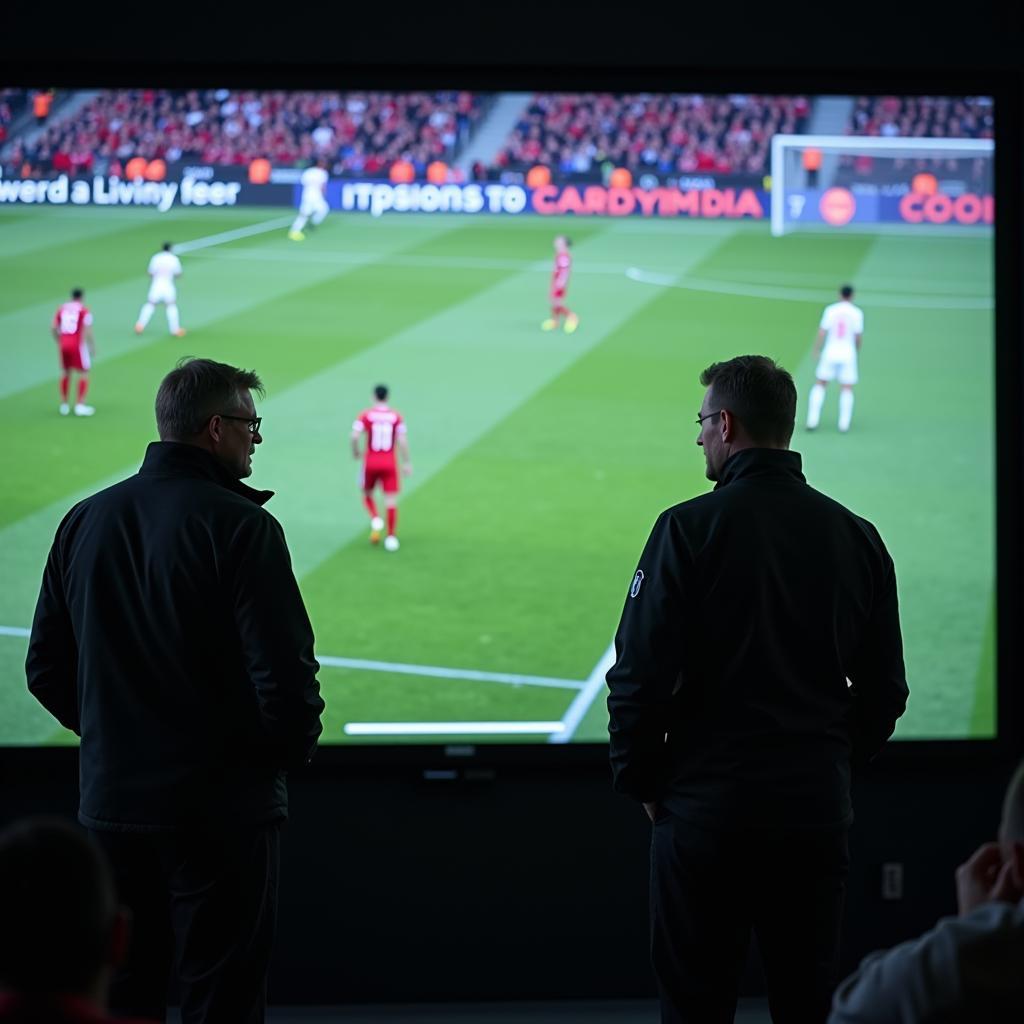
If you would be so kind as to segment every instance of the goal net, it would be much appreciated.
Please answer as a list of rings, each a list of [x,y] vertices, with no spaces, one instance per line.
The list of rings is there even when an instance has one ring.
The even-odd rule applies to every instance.
[[[774,135],[771,156],[771,233],[777,237],[804,228],[860,229],[883,224],[989,226],[993,223],[994,143],[992,139],[801,135]]]

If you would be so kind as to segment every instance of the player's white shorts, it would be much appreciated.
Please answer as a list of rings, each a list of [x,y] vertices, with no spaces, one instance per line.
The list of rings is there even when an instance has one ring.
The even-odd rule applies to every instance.
[[[306,217],[311,217],[315,215],[326,216],[329,211],[329,205],[321,193],[308,197],[304,195],[301,201],[300,211],[300,215]]]
[[[176,288],[174,284],[170,282],[160,281],[154,281],[151,285],[148,296],[148,302],[153,304],[162,303],[172,304],[176,303]]]
[[[836,380],[842,385],[855,385],[858,381],[858,375],[857,356],[855,352],[851,354],[831,353],[826,351],[822,354],[815,372],[816,379],[826,382]]]

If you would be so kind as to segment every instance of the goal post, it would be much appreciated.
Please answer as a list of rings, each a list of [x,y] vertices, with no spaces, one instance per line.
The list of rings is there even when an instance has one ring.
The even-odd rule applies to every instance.
[[[910,223],[991,223],[994,141],[990,139],[776,134],[771,144],[771,234],[776,237],[810,224],[842,226],[853,221],[878,224],[887,221]],[[954,171],[932,172],[933,177],[953,178],[947,190],[938,187],[914,206],[910,181],[920,160],[968,162],[972,181]],[[835,181],[843,156],[870,163],[884,183],[857,180]],[[811,150],[817,151],[810,171],[804,163],[804,154]],[[974,162],[986,161],[980,168]]]

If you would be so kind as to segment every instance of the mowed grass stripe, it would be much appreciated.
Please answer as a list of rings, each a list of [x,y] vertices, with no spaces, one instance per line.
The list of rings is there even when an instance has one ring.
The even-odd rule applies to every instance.
[[[388,257],[402,248],[451,229],[451,222],[438,221],[404,233],[371,231],[365,221],[342,228],[340,220],[332,220],[313,238],[300,246],[288,240],[283,228],[273,233],[240,239],[182,257],[184,272],[178,283],[178,302],[181,318],[191,337],[180,341],[170,336],[163,306],[158,306],[143,336],[136,336],[132,329],[148,290],[147,261],[167,237],[176,240],[206,237],[246,225],[237,218],[219,214],[193,215],[187,220],[132,225],[127,238],[116,234],[97,243],[96,254],[108,266],[117,265],[117,275],[104,284],[94,280],[88,266],[68,261],[59,243],[54,246],[49,299],[0,315],[0,329],[13,343],[0,352],[0,398],[56,379],[58,356],[49,330],[55,308],[68,297],[69,286],[53,293],[54,273],[86,286],[86,301],[94,315],[97,358],[93,376],[101,389],[111,363],[121,356],[151,345],[173,346],[176,353],[195,351],[187,346],[203,341],[202,328],[209,329],[252,308],[255,300],[262,303]],[[310,264],[295,257],[307,252],[334,248],[341,244],[352,246],[352,258],[346,265]],[[256,247],[272,260],[240,266],[199,258],[217,251],[252,252]],[[140,243],[139,234],[148,230],[152,235]],[[266,214],[252,220],[254,224],[266,223]],[[130,268],[124,264],[124,252],[131,254]]]
[[[545,284],[529,271],[514,275],[503,274],[494,286],[430,317],[425,316],[383,342],[333,366],[265,405],[268,433],[276,442],[258,453],[258,479],[279,492],[273,506],[291,538],[295,571],[303,576],[366,530],[366,516],[355,489],[358,466],[349,453],[348,436],[355,413],[370,403],[372,384],[382,380],[393,387],[392,402],[407,418],[415,471],[404,487],[408,497],[457,455],[650,300],[651,293],[635,289],[625,277],[602,282],[581,277],[573,284],[573,303],[594,311],[575,335],[542,333],[538,323],[547,313]],[[577,260],[600,259],[619,243],[604,229],[577,235]],[[499,234],[470,225],[460,233],[464,251],[484,254],[506,244]],[[706,238],[676,247],[678,260],[696,260],[718,241]],[[450,248],[457,240],[448,234],[440,242]],[[551,242],[548,228],[541,239]]]
[[[96,370],[89,399],[99,410],[89,421],[56,416],[56,384],[43,384],[0,400],[0,425],[19,432],[19,443],[0,454],[0,465],[11,492],[0,513],[0,526],[6,526],[55,503],[70,502],[75,495],[137,466],[145,441],[154,437],[153,400],[160,381],[182,353],[200,354],[238,365],[255,366],[271,389],[280,393],[308,375],[312,375],[499,280],[503,272],[492,270],[464,272],[422,271],[398,281],[387,265],[387,251],[365,267],[303,269],[301,274],[291,273],[287,261],[268,265],[259,275],[220,267],[211,275],[204,274],[196,287],[206,289],[206,302],[228,308],[224,318],[182,340],[141,347]],[[387,235],[392,245],[402,245],[403,237],[397,233]],[[413,238],[422,245],[422,229]]]
[[[975,682],[992,675],[978,671],[994,581],[993,315],[986,311],[938,311],[873,308],[868,305],[852,429],[845,437],[836,433],[837,388],[831,385],[819,432],[808,434],[802,430],[815,365],[810,346],[818,321],[813,319],[806,330],[807,350],[797,370],[800,399],[795,447],[803,449],[809,481],[876,524],[894,560],[900,591],[902,624],[911,701],[897,731],[902,737],[969,736],[976,701]],[[858,271],[875,277],[916,267],[921,275],[952,282],[960,278],[984,282],[987,246],[979,239],[948,239],[929,245],[913,238],[886,236],[876,239]]]
[[[680,404],[680,393],[738,323],[719,299],[688,301],[679,293],[660,293],[637,307],[597,344],[403,503],[403,549],[395,559],[379,555],[362,541],[343,551],[304,580],[304,589],[326,643],[347,636],[349,650],[372,650],[383,640],[421,662],[451,650],[463,651],[466,663],[494,670],[513,664],[531,672],[541,665],[569,678],[585,678],[608,643],[642,542],[658,510],[678,498],[681,435],[689,441],[690,404]],[[621,298],[604,288],[575,301],[584,315],[605,319],[604,302],[617,309]],[[362,584],[354,591],[345,584],[353,571]]]

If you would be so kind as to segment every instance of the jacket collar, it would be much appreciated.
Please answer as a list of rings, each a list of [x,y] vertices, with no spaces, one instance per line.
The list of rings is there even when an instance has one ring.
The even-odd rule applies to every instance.
[[[274,491],[254,489],[234,478],[222,464],[210,453],[194,445],[179,442],[159,441],[149,443],[139,474],[145,476],[171,476],[201,478],[211,480],[261,506],[273,496]]]
[[[726,462],[715,488],[716,490],[738,479],[756,478],[771,478],[805,483],[806,480],[802,472],[802,461],[799,453],[788,450],[761,448],[749,448],[732,455]]]

